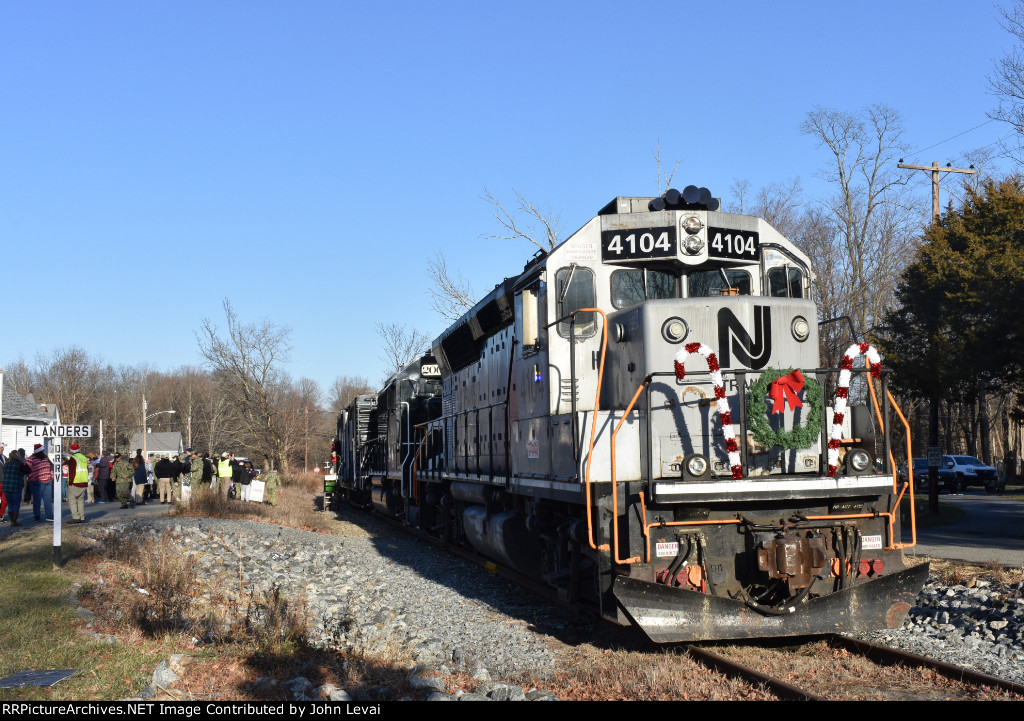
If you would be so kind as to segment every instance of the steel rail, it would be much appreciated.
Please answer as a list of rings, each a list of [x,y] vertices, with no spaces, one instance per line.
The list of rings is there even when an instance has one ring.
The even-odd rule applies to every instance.
[[[902,664],[932,669],[953,680],[984,686],[992,686],[1024,696],[1024,685],[1009,681],[1000,678],[908,652],[839,634],[827,636],[829,643],[857,653],[877,663],[890,664]]]
[[[762,684],[782,699],[793,700],[818,701],[827,701],[825,697],[819,696],[808,691],[750,668],[732,660],[703,648],[690,645],[683,645],[687,652],[701,663],[727,676],[740,678]]]

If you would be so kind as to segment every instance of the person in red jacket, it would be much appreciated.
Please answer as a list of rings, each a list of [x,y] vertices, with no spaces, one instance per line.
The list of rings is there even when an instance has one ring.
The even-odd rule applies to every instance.
[[[26,461],[31,470],[28,477],[31,487],[35,520],[40,521],[44,520],[40,514],[40,502],[43,505],[47,520],[53,521],[53,465],[47,457],[42,444],[35,444],[33,453]]]

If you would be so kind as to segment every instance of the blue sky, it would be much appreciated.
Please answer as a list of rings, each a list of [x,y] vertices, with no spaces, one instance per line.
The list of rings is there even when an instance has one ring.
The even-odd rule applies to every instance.
[[[816,104],[853,111],[880,101],[903,113],[909,147],[908,163],[946,162],[1007,135],[1008,127],[986,118],[996,103],[985,85],[994,60],[1012,46],[991,3],[940,0],[677,4],[662,2],[392,2],[384,6],[339,1],[65,2],[6,0],[0,6],[0,243],[6,263],[1,304],[10,323],[0,343],[0,364],[74,343],[112,364],[148,362],[161,371],[200,362],[194,334],[205,317],[223,326],[222,299],[228,298],[243,321],[269,320],[292,328],[291,374],[328,385],[340,374],[381,378],[385,366],[374,324],[400,322],[434,336],[443,328],[427,297],[426,262],[440,249],[481,294],[522,267],[533,246],[481,237],[499,231],[483,190],[512,204],[514,190],[559,214],[563,232],[572,232],[616,195],[654,195],[658,183],[652,151],[660,141],[663,164],[681,160],[673,186],[704,185],[727,203],[736,178],[758,186],[799,176],[809,203],[829,192],[814,176],[828,160],[798,126]],[[928,207],[927,177],[917,172],[923,208]]]

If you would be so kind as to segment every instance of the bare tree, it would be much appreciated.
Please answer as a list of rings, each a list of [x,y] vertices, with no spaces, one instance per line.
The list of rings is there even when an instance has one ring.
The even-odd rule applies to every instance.
[[[239,319],[226,298],[223,305],[227,323],[227,333],[223,337],[209,319],[203,319],[201,331],[196,334],[200,352],[228,400],[241,416],[254,445],[273,466],[288,471],[283,433],[277,413],[282,375],[279,365],[288,360],[290,329],[276,325],[268,320],[258,324],[244,324]]]
[[[493,216],[505,230],[504,234],[484,234],[484,237],[507,240],[524,239],[535,245],[541,250],[548,251],[556,247],[559,241],[558,216],[552,214],[550,208],[540,209],[525,198],[520,192],[513,190],[517,200],[517,206],[510,211],[492,194],[485,187],[484,199],[494,207]],[[538,234],[538,222],[542,227],[543,235]],[[525,222],[519,219],[521,215],[527,216]]]
[[[798,232],[790,237],[811,259],[814,276],[812,292],[817,304],[819,316],[818,321],[836,319],[848,314],[856,293],[848,276],[839,270],[833,273],[833,268],[842,265],[840,256],[843,252],[831,214],[822,208],[812,207],[804,213]],[[845,350],[854,339],[849,332],[849,325],[844,322],[834,322],[819,328],[819,353],[824,367],[833,367],[838,364]]]
[[[513,190],[517,201],[516,206],[510,210],[485,187],[485,194],[481,197],[494,207],[492,214],[505,231],[501,233],[484,233],[482,237],[503,240],[524,239],[546,253],[559,244],[559,218],[548,209],[542,209],[532,203],[517,191]],[[454,322],[476,303],[470,283],[457,271],[453,272],[449,270],[445,256],[439,250],[428,263],[428,276],[430,283],[427,292],[431,296],[433,309],[447,322]],[[385,339],[390,363],[394,356],[394,326],[384,333],[378,325],[378,332]]]
[[[745,202],[750,190],[750,182],[746,179],[734,179],[730,187],[730,189],[736,199],[737,206],[734,208],[730,207],[730,212],[735,212],[739,214],[745,214],[746,204]]]
[[[1010,8],[1000,8],[1001,26],[1016,40],[1013,48],[1003,57],[994,61],[995,66],[993,74],[987,78],[990,92],[998,98],[998,104],[995,110],[989,113],[989,117],[1005,122],[1013,128],[1014,132],[1003,145],[1003,152],[1018,163],[1024,162],[1024,0],[1012,0]]]
[[[408,328],[404,325],[395,323],[388,324],[378,323],[375,328],[383,343],[384,355],[380,358],[386,362],[388,368],[387,372],[388,376],[399,370],[417,357],[423,354],[429,347],[430,338],[417,330]]]
[[[359,376],[337,376],[327,393],[330,409],[334,412],[339,412],[350,405],[356,396],[374,391],[366,378]]]
[[[749,210],[750,214],[761,217],[786,237],[792,238],[798,235],[803,218],[802,207],[802,188],[799,178],[794,178],[784,182],[774,182],[759,189],[756,194],[754,206]]]
[[[4,378],[6,387],[8,386],[20,395],[24,396],[32,392],[33,386],[33,375],[31,370],[25,362],[23,357],[19,356],[17,360],[7,365],[4,369],[5,374]]]
[[[127,451],[131,433],[141,431],[142,398],[145,391],[147,379],[153,372],[146,363],[133,366],[123,365],[118,367],[112,380],[113,404],[113,446],[122,451]]]
[[[998,153],[994,148],[986,146],[981,148],[963,152],[952,159],[952,164],[958,167],[968,166],[978,172],[971,174],[957,174],[959,181],[959,187],[945,187],[950,196],[949,203],[964,206],[968,194],[980,195],[987,181],[993,179],[993,170],[997,163]]]
[[[281,429],[283,455],[290,461],[302,466],[303,470],[308,470],[311,450],[314,454],[314,459],[327,445],[327,429],[331,426],[325,422],[326,417],[320,404],[322,393],[317,383],[309,378],[301,378],[297,383],[283,378],[278,391],[279,400],[278,407],[279,425]]]
[[[454,277],[447,267],[446,259],[442,252],[438,251],[433,258],[428,261],[428,275],[431,284],[427,290],[432,300],[432,307],[441,317],[450,322],[456,321],[473,306],[475,302],[471,286],[457,271]]]
[[[847,314],[851,315],[860,332],[869,332],[891,303],[898,277],[906,261],[913,230],[921,223],[921,216],[911,208],[905,193],[907,177],[897,173],[897,161],[904,150],[902,119],[898,111],[877,103],[856,114],[818,106],[810,111],[801,127],[802,132],[817,139],[819,146],[827,149],[832,159],[821,176],[835,185],[836,193],[822,204],[830,215],[839,247],[833,256],[827,272],[844,274],[854,291]]]
[[[75,424],[92,421],[91,415],[103,372],[102,366],[90,357],[84,349],[78,346],[71,346],[44,354],[38,354],[36,358],[35,381],[38,401],[56,403],[59,409],[62,422]]]

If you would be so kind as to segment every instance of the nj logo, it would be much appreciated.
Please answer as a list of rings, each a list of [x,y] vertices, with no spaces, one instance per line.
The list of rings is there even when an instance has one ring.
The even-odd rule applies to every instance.
[[[724,367],[732,366],[731,354],[735,354],[736,363],[755,370],[763,368],[768,362],[771,356],[771,324],[769,307],[754,305],[754,333],[753,340],[739,319],[727,308],[721,308],[717,315],[719,334],[719,354],[720,364]]]

